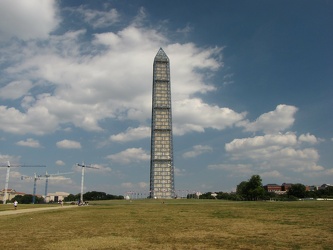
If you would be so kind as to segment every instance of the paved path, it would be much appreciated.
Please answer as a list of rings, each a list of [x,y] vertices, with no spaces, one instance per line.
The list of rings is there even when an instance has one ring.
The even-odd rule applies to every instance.
[[[72,206],[61,206],[49,207],[39,208],[21,209],[20,211],[19,207],[17,210],[10,210],[2,211],[0,212],[0,216],[7,215],[17,214],[33,212],[43,211],[47,210],[60,209],[64,209],[77,207],[79,207],[74,205]]]

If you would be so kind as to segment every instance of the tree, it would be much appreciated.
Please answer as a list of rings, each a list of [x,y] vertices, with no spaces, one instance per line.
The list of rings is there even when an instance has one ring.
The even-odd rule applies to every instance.
[[[16,200],[20,204],[31,204],[33,200],[33,195],[18,195],[16,196],[12,199],[10,200],[13,202]],[[35,196],[37,197],[35,197],[35,201],[36,205],[38,203],[43,203],[44,201],[44,199],[40,197]]]
[[[260,176],[258,175],[253,175],[249,181],[248,182],[247,187],[248,193],[251,199],[252,200],[256,200],[261,197],[263,197],[264,193],[265,193],[264,189],[262,185],[262,180]]]
[[[290,189],[287,192],[288,196],[293,196],[299,198],[304,198],[306,195],[306,189],[305,185],[298,183],[299,184],[295,184],[291,185]]]
[[[241,196],[245,198],[247,195],[247,187],[248,183],[247,181],[243,181],[238,185],[237,186],[236,193]]]
[[[262,180],[260,176],[258,175],[254,175],[247,181],[242,181],[238,186],[237,184],[237,189],[236,193],[241,196],[245,199],[250,200],[256,200],[259,198],[263,197],[265,192],[264,188],[262,186]]]
[[[89,201],[96,200],[107,200],[107,196],[105,192],[92,191],[90,192],[86,192],[83,196],[84,200],[91,200]]]
[[[109,194],[104,193],[106,192],[90,191],[92,192],[87,192],[83,194],[83,198],[85,201],[100,200],[107,200],[120,199],[118,200],[124,199],[124,196],[118,195],[120,196]],[[71,194],[64,198],[64,201],[78,201],[80,198],[80,194],[76,194],[76,195]]]
[[[80,198],[80,194],[75,195],[72,194],[68,195],[68,196],[64,198],[64,201],[68,202],[69,201],[78,201]]]

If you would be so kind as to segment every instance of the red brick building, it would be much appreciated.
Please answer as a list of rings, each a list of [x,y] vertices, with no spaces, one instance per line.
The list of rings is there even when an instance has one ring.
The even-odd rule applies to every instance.
[[[281,191],[281,186],[276,184],[268,184],[264,186],[264,189],[269,192],[277,192]]]
[[[283,183],[281,187],[281,190],[284,191],[288,191],[291,187],[293,184],[291,183]]]

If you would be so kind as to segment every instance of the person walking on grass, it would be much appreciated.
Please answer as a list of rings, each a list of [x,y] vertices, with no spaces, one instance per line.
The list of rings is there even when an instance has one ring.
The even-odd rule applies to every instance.
[[[16,211],[18,203],[15,199],[14,204],[14,208]]]

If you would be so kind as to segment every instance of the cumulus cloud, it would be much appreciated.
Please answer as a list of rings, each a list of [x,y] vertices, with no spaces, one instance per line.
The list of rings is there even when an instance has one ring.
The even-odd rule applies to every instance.
[[[144,138],[150,137],[150,127],[143,127],[133,128],[129,127],[126,131],[127,132],[122,132],[118,134],[114,135],[111,135],[110,138],[111,141],[121,142],[125,142],[143,139]]]
[[[23,81],[15,81],[11,82],[4,87],[2,88],[0,88],[0,98],[5,99],[17,99],[27,94],[29,91],[33,86],[31,82],[26,80],[21,80]]]
[[[7,38],[16,37],[24,40],[29,39],[47,38],[50,32],[54,31],[59,24],[60,20],[57,14],[57,2],[54,0],[45,1],[43,0],[31,0],[27,1],[13,0],[2,0],[0,3],[0,38]]]
[[[34,148],[38,148],[41,147],[41,146],[38,140],[35,140],[31,138],[28,138],[28,139],[24,141],[22,140],[17,142],[16,144],[22,146],[30,147]]]
[[[29,133],[41,135],[51,133],[72,124],[85,130],[99,132],[104,130],[99,123],[107,119],[138,121],[143,128],[151,116],[152,74],[152,61],[161,44],[171,60],[172,83],[172,93],[174,105],[174,113],[175,133],[180,135],[193,131],[202,131],[206,128],[224,129],[243,119],[245,114],[239,114],[228,108],[208,105],[201,100],[192,98],[193,94],[214,91],[215,87],[209,83],[209,72],[213,72],[223,66],[221,59],[222,48],[200,48],[191,43],[183,44],[169,44],[167,37],[156,29],[143,27],[130,24],[116,32],[96,33],[92,40],[87,41],[84,30],[69,31],[59,35],[51,35],[41,44],[36,40],[31,40],[21,52],[19,58],[9,56],[17,53],[17,47],[15,43],[5,51],[0,51],[8,61],[9,66],[4,70],[5,74],[4,80],[9,76],[14,79],[8,82],[2,80],[4,95],[13,99],[22,98],[21,105],[24,109],[13,107],[0,106],[0,119],[6,121],[10,117],[10,122],[1,123],[0,128],[4,131],[17,134],[24,134]],[[110,140],[128,140],[131,130],[114,136]],[[24,87],[16,94],[12,90],[19,84]],[[31,94],[30,89],[38,84],[38,88]],[[183,115],[190,119],[185,122]],[[28,79],[25,83],[20,79]],[[198,117],[205,115],[202,119]]]
[[[102,165],[98,164],[93,164],[90,166],[94,168],[90,170],[93,171],[94,171],[94,169],[98,170],[99,172],[104,173],[111,172],[112,170],[112,168]]]
[[[123,164],[138,163],[144,161],[149,161],[150,157],[150,155],[145,152],[142,148],[130,148],[115,154],[108,155],[107,158],[115,162],[117,162]]]
[[[56,143],[56,145],[58,148],[71,149],[79,149],[81,148],[81,144],[79,142],[65,139],[65,140],[60,141]]]
[[[228,142],[225,146],[226,151],[229,152],[236,153],[241,152],[241,154],[245,151],[250,149],[253,150],[260,149],[258,150],[268,147],[280,147],[295,146],[297,143],[297,138],[295,134],[293,133],[287,133],[285,134],[276,134],[270,135],[272,134],[262,136],[258,136],[251,138],[234,139],[234,140],[229,143]]]
[[[207,145],[196,145],[194,146],[193,146],[192,150],[184,153],[183,156],[185,158],[193,158],[198,156],[202,154],[208,153],[213,151],[213,148]]]
[[[19,110],[13,107],[0,106],[0,121],[1,119],[0,127],[3,131],[16,134],[23,134],[30,133],[38,135],[41,135],[55,131],[57,128],[57,120],[56,116],[50,114],[47,108],[42,106],[35,106],[31,108],[25,113],[23,113]]]
[[[235,139],[225,145],[225,149],[229,156],[231,161],[246,162],[251,162],[252,166],[251,165],[252,170],[258,170],[264,173],[269,173],[273,170],[282,169],[292,172],[303,172],[322,171],[324,168],[318,165],[319,155],[316,149],[312,148],[304,147],[302,143],[304,141],[298,141],[297,136],[293,133],[288,133],[284,134],[272,134],[261,136],[257,136],[250,138]]]
[[[200,98],[195,98],[193,99],[188,99],[176,101],[174,107],[173,115],[174,123],[173,127],[175,135],[182,135],[189,132],[193,131],[198,132],[204,132],[206,128],[211,128],[219,130],[222,130],[228,127],[231,127],[245,118],[246,113],[238,113],[228,108],[222,108],[215,105],[214,106],[203,102]]]
[[[299,136],[299,141],[302,142],[306,142],[311,144],[315,144],[318,143],[318,139],[315,136],[308,133],[307,134],[303,134]]]
[[[58,166],[64,166],[65,164],[62,160],[58,160],[54,163]]]
[[[248,121],[239,123],[240,126],[244,126],[245,131],[252,132],[262,131],[267,134],[271,133],[275,133],[282,132],[291,127],[295,120],[294,116],[297,111],[296,107],[288,105],[281,104],[276,107],[276,110],[265,113],[260,116],[253,122]]]

